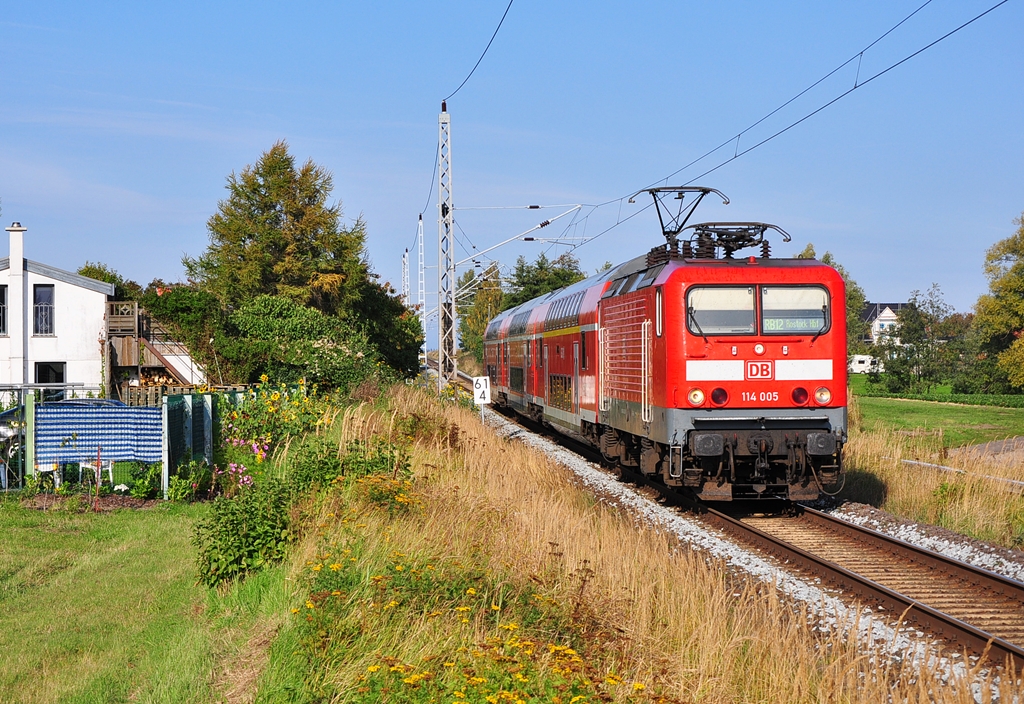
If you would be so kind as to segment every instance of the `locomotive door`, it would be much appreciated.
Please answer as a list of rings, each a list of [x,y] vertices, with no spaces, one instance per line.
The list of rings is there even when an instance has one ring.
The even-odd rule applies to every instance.
[[[580,346],[579,342],[573,342],[573,366],[572,389],[572,413],[579,413],[579,382],[580,360],[579,358]]]

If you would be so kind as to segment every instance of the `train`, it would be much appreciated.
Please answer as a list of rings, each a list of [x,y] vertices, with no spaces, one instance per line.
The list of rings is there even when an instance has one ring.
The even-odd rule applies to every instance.
[[[745,222],[687,223],[699,201],[718,190],[701,187],[648,188],[655,200],[666,243],[608,270],[505,311],[490,320],[484,334],[484,362],[494,404],[549,426],[597,449],[622,480],[645,476],[709,502],[755,499],[814,500],[837,491],[843,480],[843,447],[847,440],[847,349],[844,282],[837,270],[814,259],[773,258],[767,232],[778,232],[789,242],[789,235],[773,224]],[[692,195],[694,200],[674,214],[665,204],[668,195],[680,202]]]

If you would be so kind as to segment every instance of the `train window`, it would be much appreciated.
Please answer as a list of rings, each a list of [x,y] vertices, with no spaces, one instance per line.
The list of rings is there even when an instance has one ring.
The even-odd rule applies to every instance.
[[[699,335],[750,335],[755,333],[755,307],[753,287],[710,287],[698,286],[690,289],[687,294],[687,326],[691,333]]]
[[[625,283],[622,286],[617,293],[617,295],[621,295],[633,291],[633,287],[636,282],[639,278],[641,274],[640,271],[629,276]]]
[[[588,368],[587,350],[587,339],[588,333],[581,330],[580,339],[579,355],[581,362],[581,368],[585,370]]]
[[[656,335],[661,338],[663,329],[663,291],[660,287],[656,289]]]
[[[536,361],[538,367],[544,367],[544,357],[542,354],[542,339],[538,338],[536,341]]]
[[[762,312],[762,330],[764,334],[817,334],[825,332],[830,325],[829,294],[824,288],[817,286],[761,286]]]

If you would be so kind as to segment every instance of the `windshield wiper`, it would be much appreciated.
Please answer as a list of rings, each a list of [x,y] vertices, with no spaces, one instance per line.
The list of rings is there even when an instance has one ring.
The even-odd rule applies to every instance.
[[[688,306],[687,311],[689,318],[698,332],[703,338],[706,344],[710,344],[708,338],[703,332],[699,324],[696,319],[695,312],[693,306]]]
[[[810,342],[811,345],[813,345],[820,335],[825,331],[828,326],[827,305],[823,305],[822,309],[823,317],[823,322],[822,326],[815,334]]]

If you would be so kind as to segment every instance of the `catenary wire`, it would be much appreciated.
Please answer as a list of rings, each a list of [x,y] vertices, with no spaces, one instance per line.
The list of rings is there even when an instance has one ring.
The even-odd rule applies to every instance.
[[[490,47],[502,25],[511,7],[514,0],[510,0],[503,15],[486,46],[483,52],[472,69],[460,85],[449,95],[443,100],[446,101],[450,99],[461,90],[461,89],[468,81],[480,64]]]
[[[933,41],[861,82],[820,106],[811,112],[766,138],[736,154],[688,181],[684,185],[688,185],[712,173],[781,135],[827,108],[853,92],[901,65],[977,21],[1010,0],[1001,0],[1001,1]],[[582,246],[600,237],[653,205],[652,203],[628,217],[619,219],[615,223],[578,246]],[[666,177],[670,178],[696,163],[723,146],[732,142],[737,137],[731,137],[730,139],[701,157]],[[626,196],[622,196],[597,205],[595,209],[623,200]],[[882,35],[879,39],[872,43],[869,48],[886,35]],[[885,34],[891,33],[895,27]],[[848,60],[844,66],[850,62]],[[654,183],[660,183],[660,180]]]

